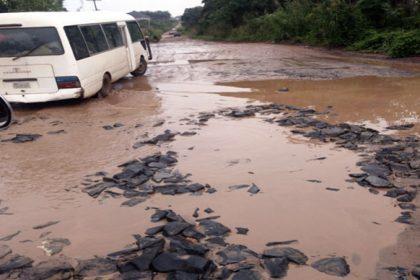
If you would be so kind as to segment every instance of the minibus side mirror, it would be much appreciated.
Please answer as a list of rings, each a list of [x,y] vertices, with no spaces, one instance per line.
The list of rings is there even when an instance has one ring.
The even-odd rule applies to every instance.
[[[12,109],[9,103],[0,95],[0,129],[4,129],[8,127],[11,124],[12,120]]]
[[[153,59],[153,57],[150,45],[150,40],[148,36],[145,36],[145,41],[147,48],[148,53],[149,55],[148,59],[151,60]]]

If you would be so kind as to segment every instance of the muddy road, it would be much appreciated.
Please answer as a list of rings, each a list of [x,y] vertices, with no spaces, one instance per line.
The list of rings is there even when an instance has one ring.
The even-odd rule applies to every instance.
[[[230,244],[241,244],[258,253],[265,251],[267,242],[294,240],[289,246],[299,250],[308,257],[307,266],[289,263],[285,279],[336,279],[332,276],[309,266],[321,258],[343,257],[350,268],[345,274],[347,279],[393,279],[398,276],[407,275],[420,263],[420,218],[414,210],[419,204],[415,194],[420,185],[417,146],[420,129],[420,64],[415,61],[401,61],[295,46],[260,44],[224,44],[181,39],[167,40],[153,46],[155,57],[145,77],[124,79],[114,84],[114,91],[108,98],[15,107],[17,124],[0,134],[0,244],[10,247],[14,253],[32,258],[34,268],[40,262],[66,256],[74,261],[101,256],[132,246],[134,234],[144,235],[145,230],[157,225],[149,220],[155,208],[172,210],[192,224],[197,219],[192,215],[198,207],[198,217],[221,216],[215,220],[232,230],[223,239]],[[137,182],[135,191],[120,184],[126,174],[114,176],[114,180],[106,179],[121,172],[121,164],[160,152],[165,155],[169,150],[177,160],[176,164],[166,164],[162,167],[146,167],[146,173],[153,172],[147,182]],[[402,147],[399,152],[412,156],[400,174],[391,168],[378,181],[367,183],[361,162],[384,157],[383,144],[396,143]],[[305,118],[316,119],[318,123],[337,131],[337,124],[346,123],[347,134],[371,133],[380,142],[371,140],[341,143],[335,134],[304,137],[311,123],[284,124],[283,117],[293,122]],[[266,279],[271,273],[265,260],[244,268],[233,270],[233,279],[251,279],[237,274],[252,271]],[[116,270],[101,271],[93,266],[85,276],[107,276],[103,279],[148,279],[150,275],[121,278]],[[36,134],[42,136],[24,144],[7,141],[18,134]],[[191,190],[179,187],[185,182],[207,184],[212,188]],[[409,198],[403,201],[384,195],[387,191],[399,189]],[[16,278],[30,268],[23,267],[13,273],[0,273],[0,279]],[[162,182],[169,178],[177,181],[177,191],[162,188]],[[104,180],[112,185],[92,195],[91,188]],[[51,241],[57,241],[61,250],[51,257]],[[402,211],[408,211],[411,219],[396,223]],[[253,195],[247,191],[254,183],[260,191]],[[210,248],[209,256],[223,248],[207,244]],[[386,179],[393,186],[372,187]],[[263,108],[264,104],[284,104],[291,106]],[[249,229],[246,234],[237,234],[237,227]],[[237,113],[226,108],[242,108]],[[165,274],[158,274],[157,279],[164,279]]]

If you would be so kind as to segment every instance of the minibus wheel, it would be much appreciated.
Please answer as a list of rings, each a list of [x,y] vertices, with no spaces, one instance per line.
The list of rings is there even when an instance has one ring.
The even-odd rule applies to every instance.
[[[5,129],[11,124],[13,117],[13,111],[9,103],[0,95],[0,130]]]
[[[103,84],[101,89],[100,90],[97,95],[98,95],[99,98],[103,98],[107,96],[108,96],[112,89],[112,83],[111,78],[109,74],[104,74],[103,80]]]
[[[148,65],[146,60],[143,55],[142,57],[141,55],[140,66],[134,71],[130,73],[135,77],[143,76],[146,72],[148,67]]]

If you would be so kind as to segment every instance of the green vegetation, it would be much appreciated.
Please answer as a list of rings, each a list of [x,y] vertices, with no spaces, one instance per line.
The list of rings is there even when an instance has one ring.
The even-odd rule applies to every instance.
[[[9,12],[15,12],[36,11],[61,11],[65,10],[63,6],[63,0],[0,0],[0,13]]]
[[[176,19],[173,19],[170,13],[165,11],[158,11],[154,12],[148,11],[144,11],[138,12],[134,11],[129,13],[137,19],[142,29],[151,40],[156,42],[161,40],[162,34],[174,28],[177,23]]]
[[[402,57],[420,55],[420,23],[419,0],[203,0],[204,6],[186,10],[182,18],[183,25],[187,32],[201,38],[217,40],[248,41],[260,41],[302,43],[330,47],[344,47],[350,50],[384,53],[392,57]]]

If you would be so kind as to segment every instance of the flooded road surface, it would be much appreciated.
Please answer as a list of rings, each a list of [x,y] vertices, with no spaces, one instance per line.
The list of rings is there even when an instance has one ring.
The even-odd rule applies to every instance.
[[[0,133],[0,140],[6,140],[19,133],[34,133],[43,135],[35,141],[21,144],[0,141],[0,209],[8,207],[0,217],[0,238],[17,233],[12,239],[0,242],[9,246],[17,253],[33,258],[37,262],[50,259],[40,247],[46,238],[67,238],[72,243],[63,249],[62,254],[69,257],[83,259],[106,255],[133,243],[133,234],[143,234],[145,230],[155,225],[149,221],[153,211],[147,207],[171,208],[190,222],[195,209],[200,207],[200,217],[209,216],[202,211],[209,207],[221,218],[217,220],[233,230],[225,240],[234,244],[243,244],[258,252],[263,252],[266,242],[296,240],[291,246],[304,252],[309,258],[309,264],[321,258],[332,256],[345,257],[350,267],[349,279],[391,279],[392,274],[383,272],[384,265],[410,267],[420,263],[418,229],[394,221],[402,212],[393,198],[383,196],[384,190],[372,193],[349,180],[349,173],[360,173],[358,162],[366,158],[366,154],[338,147],[333,144],[309,139],[293,133],[291,128],[274,125],[266,121],[273,116],[261,114],[255,117],[235,119],[217,115],[202,126],[192,121],[200,113],[269,102],[313,108],[331,113],[318,117],[332,123],[355,123],[383,129],[390,124],[419,123],[419,67],[415,64],[332,53],[311,48],[262,44],[226,44],[181,40],[160,43],[153,48],[157,58],[146,77],[125,79],[115,84],[115,91],[108,98],[43,105],[16,107],[17,124]],[[118,164],[168,150],[178,152],[177,170],[194,182],[211,185],[217,192],[213,194],[153,195],[135,207],[120,207],[127,198],[102,195],[95,199],[81,191],[85,186],[100,180],[99,176],[87,176],[103,170],[110,176],[118,172]],[[307,266],[291,265],[285,279],[336,279]],[[132,148],[134,143],[160,134],[167,130],[193,133],[189,136],[176,135],[174,142]],[[254,183],[261,189],[260,193],[251,196],[245,189],[231,190],[228,186]],[[235,227],[247,227],[248,235],[236,235]],[[412,135],[420,132],[417,125],[400,135]],[[50,221],[60,222],[42,229],[33,227]],[[289,91],[278,92],[281,87]]]
[[[304,107],[311,107],[320,111],[327,111],[332,112],[324,117],[327,121],[338,123],[342,122],[361,123],[378,130],[385,131],[386,126],[419,122],[420,106],[419,90],[420,86],[420,77],[386,77],[367,76],[328,80],[292,80],[288,79],[278,80],[240,82],[226,83],[230,85],[255,89],[250,93],[245,93],[240,96],[266,102],[274,102]],[[410,132],[420,134],[420,126],[415,126]],[[235,94],[226,94],[232,96]]]

